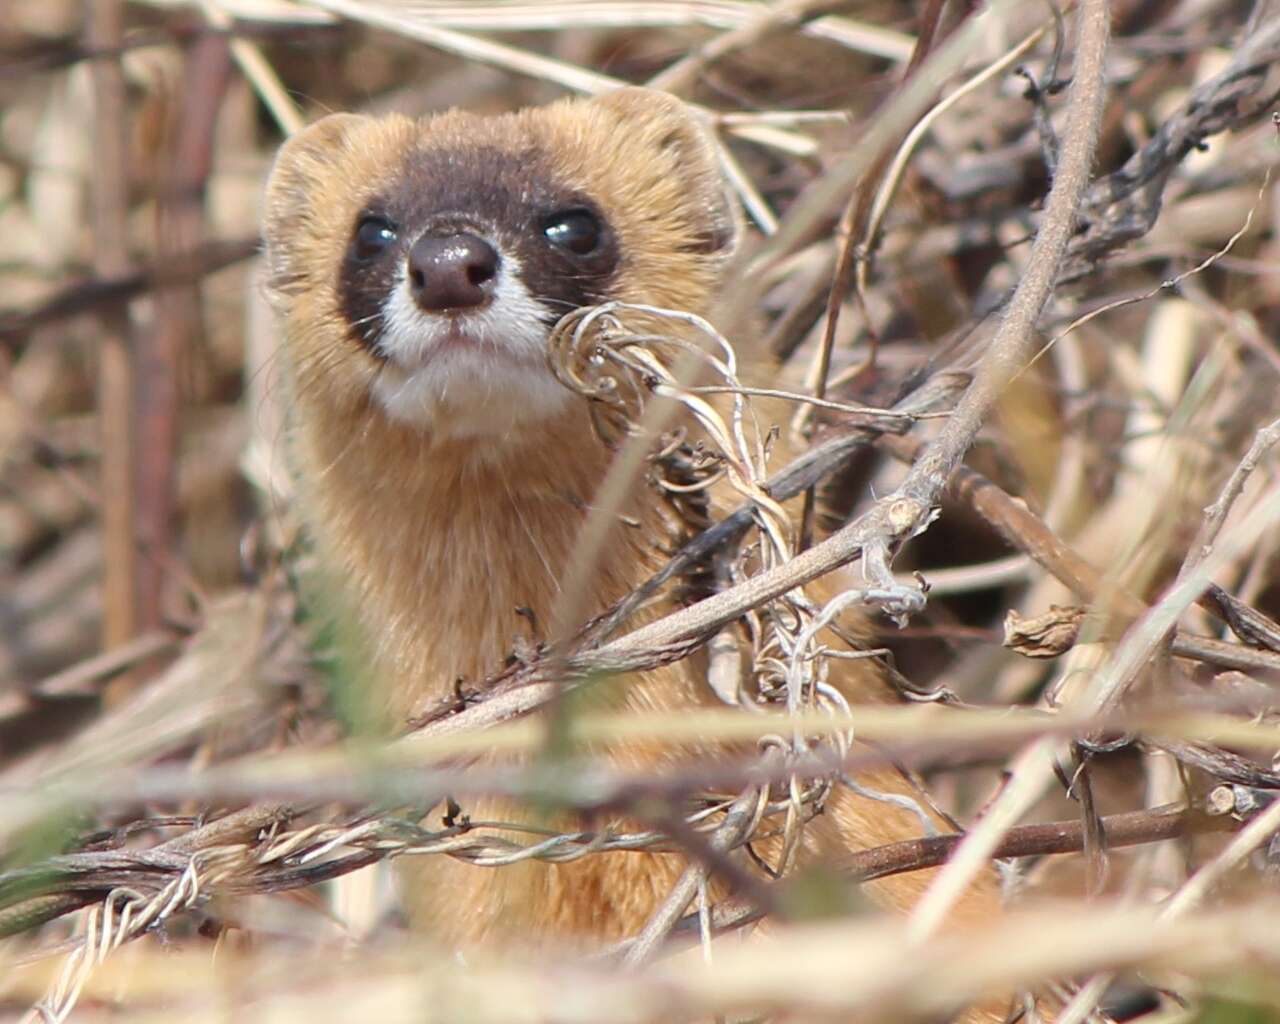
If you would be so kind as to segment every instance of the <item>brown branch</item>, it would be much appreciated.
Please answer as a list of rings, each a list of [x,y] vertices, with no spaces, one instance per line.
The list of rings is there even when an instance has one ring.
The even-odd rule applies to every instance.
[[[725,309],[732,310],[754,308],[762,273],[827,230],[843,209],[851,191],[884,145],[903,131],[927,110],[939,86],[968,60],[983,29],[975,20],[971,20],[942,45],[934,48],[927,61],[868,126],[858,146],[845,153],[801,194],[790,207],[778,231],[754,254],[751,266],[725,297]],[[992,17],[1004,17],[1015,5],[1007,0],[998,0],[992,6]]]
[[[1268,652],[1280,652],[1280,623],[1231,595],[1215,584],[1211,584],[1203,596],[1202,605],[1209,608],[1225,622],[1234,634],[1247,643],[1263,649]]]
[[[895,544],[926,529],[935,513],[939,498],[1004,389],[1034,355],[1033,330],[1052,292],[1071,238],[1090,175],[1106,91],[1102,69],[1108,33],[1106,4],[1087,0],[1080,8],[1081,36],[1071,87],[1066,99],[1067,119],[1057,171],[1046,201],[1045,211],[1025,269],[992,341],[980,361],[974,380],[933,442],[916,459],[904,483],[884,502],[896,504],[903,521],[898,532],[877,540],[881,558],[869,563],[864,551],[864,565],[874,573]],[[893,588],[891,577],[883,581],[885,588]]]
[[[1118,848],[1172,839],[1194,834],[1235,831],[1239,824],[1227,816],[1212,816],[1178,807],[1167,806],[1148,810],[1121,813],[1098,818],[1108,848]],[[937,866],[945,862],[964,836],[956,833],[906,841],[854,854],[842,865],[842,871],[857,881],[865,881]],[[1087,829],[1079,819],[1019,826],[1009,830],[996,849],[995,858],[1015,858],[1080,852],[1084,849]]]
[[[1091,599],[1103,590],[1103,576],[1060,541],[1036,516],[960,463],[1003,383],[1019,370],[1030,355],[1029,334],[1059,274],[1085,185],[1097,124],[1096,115],[1082,136],[1078,131],[1068,139],[1036,247],[984,361],[984,366],[962,405],[929,450],[915,458],[913,469],[902,488],[827,540],[788,563],[702,601],[595,650],[581,652],[556,661],[559,670],[580,677],[590,672],[629,671],[654,667],[682,657],[715,630],[748,609],[807,582],[858,556],[866,542],[875,544],[878,579],[887,610],[894,611],[894,601],[918,607],[919,596],[906,593],[887,576],[888,552],[903,539],[926,526],[942,490],[954,476],[953,492],[971,486],[982,493],[969,498],[977,509],[990,500],[1000,506],[990,518],[998,527],[1017,519],[1020,527],[1008,536],[1036,538],[1034,545],[1019,544],[1080,596]],[[424,728],[430,732],[488,726],[525,713],[543,703],[552,692],[540,658],[492,678],[493,687],[481,701],[444,720],[428,721]],[[1145,611],[1145,604],[1130,594],[1109,595],[1121,617],[1134,617]],[[721,543],[745,530],[750,516],[739,511],[730,523],[713,526]],[[1088,99],[1094,116],[1101,107],[1101,83],[1095,79]],[[1081,96],[1067,101],[1074,114]]]
[[[0,346],[13,351],[35,330],[66,319],[110,307],[117,307],[153,290],[175,285],[189,284],[256,255],[260,247],[258,236],[247,238],[208,242],[191,251],[169,254],[163,262],[159,261],[144,269],[130,273],[97,276],[74,282],[61,288],[49,298],[33,308],[0,310]]]
[[[855,191],[840,219],[837,236],[841,241],[827,294],[824,328],[819,348],[817,371],[813,383],[814,398],[825,398],[832,354],[843,301],[849,289],[856,258],[864,261],[864,268],[873,257],[877,239],[865,237],[876,189],[908,130],[905,126],[897,137],[887,139],[871,165],[859,180]],[[919,17],[916,44],[903,75],[903,82],[910,80],[930,52],[945,0],[928,0]],[[800,525],[799,546],[802,550],[810,546],[815,514],[816,489],[811,485],[805,492]],[[876,364],[879,337],[869,319],[865,318],[869,343],[865,366],[872,367]],[[866,309],[859,290],[858,302]]]
[[[1108,849],[1127,847],[1199,834],[1238,831],[1239,823],[1229,816],[1213,816],[1171,805],[1141,811],[1127,812],[1102,817],[1100,821]],[[941,866],[965,837],[963,833],[906,840],[850,854],[836,866],[841,876],[851,882],[860,883]],[[1082,852],[1085,844],[1085,827],[1079,819],[1013,827],[1004,836],[992,857],[1006,859]],[[712,927],[719,931],[740,927],[760,919],[760,911],[746,900],[730,899],[713,908]],[[697,915],[687,915],[672,930],[672,936],[687,937],[698,932]],[[636,940],[628,938],[609,951],[610,955],[624,955]]]
[[[916,461],[902,487],[824,541],[790,561],[628,635],[593,653],[597,664],[616,661],[628,671],[638,651],[676,652],[741,614],[810,581],[862,555],[865,573],[875,587],[867,597],[895,617],[919,607],[923,598],[916,590],[899,586],[888,571],[889,555],[900,543],[926,529],[935,514],[938,498],[1005,386],[1033,355],[1032,330],[1049,297],[1075,223],[1077,209],[1087,184],[1102,103],[1101,53],[1082,53],[1068,102],[1070,114],[1059,171],[1048,198],[1045,215],[1026,269],[976,375],[941,432]]]
[[[194,283],[165,287],[156,295],[154,328],[139,338],[135,354],[138,384],[136,430],[147,442],[139,448],[136,469],[136,536],[142,557],[138,566],[138,629],[156,629],[161,623],[165,569],[172,557],[179,421],[181,364],[186,354],[197,346],[202,326],[199,289]],[[217,34],[197,36],[184,58],[179,101],[170,109],[170,135],[163,171],[164,193],[156,208],[155,236],[158,262],[167,263],[174,254],[193,251],[204,235],[204,191],[212,168],[214,127],[231,79],[232,65],[227,39]]]
[[[97,902],[104,896],[105,892],[95,890],[34,897],[25,900],[11,907],[0,908],[0,939],[26,932]]]
[[[266,830],[284,823],[294,814],[290,808],[277,803],[267,803],[236,811],[148,850],[91,851],[57,857],[30,868],[13,870],[0,874],[0,937],[18,934],[104,898],[113,887],[126,886],[156,893],[187,870],[195,853],[229,843],[255,841]],[[363,865],[353,863],[349,871]]]
[[[176,638],[172,635],[158,630],[137,636],[127,643],[87,659],[43,679],[28,687],[17,687],[0,694],[0,720],[20,714],[36,707],[41,699],[58,698],[94,692],[102,682],[148,658],[167,652],[175,646]]]
[[[1077,74],[1069,102],[1072,119],[1064,144],[1060,170],[1048,199],[1045,216],[1024,275],[974,379],[939,436],[918,459],[900,488],[817,546],[799,553],[794,559],[586,654],[565,659],[569,670],[596,672],[634,671],[649,659],[674,660],[685,655],[711,632],[742,614],[863,555],[865,574],[874,584],[867,597],[892,616],[900,617],[920,607],[924,598],[917,590],[897,585],[888,569],[889,553],[905,540],[923,531],[933,518],[940,493],[967,450],[1004,387],[1032,356],[1031,331],[1049,297],[1074,224],[1077,208],[1087,182],[1103,95],[1100,67],[1087,66],[1088,76]],[[480,708],[507,717],[529,708],[528,695],[503,694],[504,709],[488,702]],[[545,682],[535,675],[529,682]]]
[[[92,47],[84,39],[69,35],[45,38],[13,48],[0,47],[0,82],[21,80],[38,74],[56,71],[81,62],[102,59],[116,59],[135,51],[188,40],[194,37],[213,34],[230,39],[259,40],[297,44],[317,45],[325,35],[338,37],[342,27],[335,21],[327,24],[318,22],[272,23],[239,22],[227,27],[213,27],[202,21],[171,21],[160,28],[134,28],[114,46]]]
[[[818,443],[768,480],[763,487],[777,501],[789,500],[842,468],[859,449],[887,433],[903,430],[904,416],[918,416],[951,406],[954,396],[967,380],[956,376],[938,375],[930,379],[892,407],[882,422],[846,426],[841,432]],[[666,583],[688,572],[714,552],[736,541],[754,524],[755,503],[746,503],[686,543],[662,569],[620,602],[582,635],[582,641],[599,642],[612,636],[628,618]]]
[[[253,844],[262,831],[287,821],[294,812],[282,804],[265,804],[237,812],[148,850],[89,851],[61,856],[34,867],[0,874],[0,938],[26,931],[104,898],[113,887],[128,886],[144,892],[158,892],[186,870],[196,852],[237,842]],[[1174,806],[1104,816],[1100,821],[1108,848],[1133,846],[1196,834],[1236,831],[1240,824],[1229,815],[1215,816]],[[859,883],[942,865],[965,835],[951,834],[901,841],[850,854],[835,866],[849,882]],[[232,894],[275,893],[306,887],[359,869],[391,855],[384,846],[302,866],[286,861],[271,861],[220,886]],[[1084,827],[1078,819],[1016,827],[1008,832],[993,855],[999,859],[1079,852],[1084,848]],[[692,898],[695,886],[687,884],[676,886],[669,900],[642,934],[618,944],[603,955],[647,958],[665,934],[685,934],[697,928],[696,914],[674,922],[671,908]],[[788,883],[776,882],[754,887],[767,895],[727,901],[713,909],[713,926],[719,930],[757,921]],[[717,850],[733,845],[754,801],[743,799],[736,803],[709,843]]]
[[[987,477],[966,465],[953,472],[946,494],[973,510],[1010,546],[1026,554],[1085,603],[1094,604],[1103,598],[1122,622],[1135,619],[1147,611],[1149,606],[1133,593],[1117,588],[1099,569],[1058,538],[1048,525],[1022,501],[1009,494]],[[1240,671],[1280,671],[1280,653],[1189,634],[1179,633],[1173,639],[1172,654]],[[1273,625],[1266,617],[1234,600],[1219,588],[1210,588],[1197,602],[1201,607],[1225,621],[1252,643],[1265,644],[1273,637]],[[885,433],[874,442],[876,448],[889,453],[909,465],[923,447],[920,441]]]
[[[469,757],[481,748],[469,743],[432,757],[414,747],[414,736],[392,742],[387,751],[391,759],[382,771],[354,770],[365,758],[341,747],[316,752],[319,762],[287,762],[280,773],[263,773],[252,759],[232,762],[197,775],[163,766],[120,774],[108,781],[85,779],[61,788],[49,799],[106,808],[197,802],[205,806],[231,806],[256,802],[296,805],[332,804],[357,809],[376,801],[383,806],[431,806],[449,796],[464,800],[497,797],[535,805],[548,802],[584,815],[621,814],[631,817],[653,817],[654,808],[754,786],[773,786],[795,778],[818,779],[836,772],[853,773],[890,762],[912,767],[963,754],[968,758],[991,758],[1040,737],[1067,740],[1085,735],[1145,733],[1157,738],[1142,741],[1174,752],[1222,779],[1255,788],[1280,789],[1280,775],[1232,753],[1178,738],[1183,730],[1176,717],[1171,730],[1163,714],[1083,717],[1035,713],[1016,723],[955,709],[935,712],[945,716],[918,738],[904,736],[900,729],[861,721],[859,727],[875,744],[841,758],[820,751],[782,761],[747,756],[695,763],[667,772],[620,772],[578,760],[551,774],[474,765]],[[14,796],[30,798],[35,792],[26,784],[7,790]]]
[[[1199,661],[1222,668],[1246,672],[1270,672],[1280,678],[1280,654],[1225,641],[1182,633],[1177,633],[1173,638],[1170,651],[1175,656]]]
[[[1095,183],[1089,190],[1081,211],[1084,230],[1071,242],[1069,257],[1063,267],[1061,281],[1073,280],[1092,271],[1104,254],[1151,231],[1161,210],[1166,182],[1178,165],[1210,136],[1248,126],[1270,113],[1280,99],[1280,17],[1274,14],[1236,48],[1230,64],[1221,72],[1192,91],[1175,114],[1164,121],[1153,138],[1120,169]]]
[[[98,402],[102,441],[100,491],[104,496],[101,511],[104,544],[103,595],[103,644],[110,648],[126,642],[136,633],[136,585],[137,559],[134,538],[135,485],[134,476],[133,413],[134,391],[128,310],[113,310],[100,314],[100,354]],[[94,102],[93,133],[95,164],[91,190],[95,273],[108,278],[124,276],[129,270],[127,247],[128,179],[125,81],[118,58],[99,58],[91,64]],[[86,0],[86,47],[107,51],[119,45],[123,31],[122,0]]]
[[[945,491],[950,497],[972,509],[1012,547],[1025,553],[1085,603],[1092,603],[1104,594],[1123,617],[1135,618],[1146,610],[1146,604],[1133,594],[1119,590],[1109,584],[1100,570],[1062,541],[1046,523],[1021,500],[1012,496],[984,475],[968,466],[961,465],[952,472]],[[924,445],[918,440],[882,435],[876,442],[876,447],[891,454],[908,466],[919,458]]]

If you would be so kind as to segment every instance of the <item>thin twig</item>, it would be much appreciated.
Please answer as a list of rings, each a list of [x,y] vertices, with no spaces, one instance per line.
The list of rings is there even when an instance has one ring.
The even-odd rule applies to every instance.
[[[127,642],[136,633],[137,559],[134,537],[135,497],[133,419],[134,405],[133,362],[130,346],[130,324],[127,309],[102,313],[98,398],[102,438],[101,492],[104,496],[101,511],[104,542],[103,646],[113,647]],[[93,232],[96,274],[106,278],[121,278],[130,271],[127,251],[128,179],[125,83],[119,57],[96,58],[91,65],[94,89],[93,129],[96,173],[92,176]],[[86,0],[86,48],[108,52],[122,41],[122,0]]]
[[[709,865],[701,860],[689,865],[665,900],[653,913],[643,929],[631,941],[621,962],[629,967],[639,966],[649,960],[677,923],[707,877]],[[709,848],[719,853],[736,846],[743,840],[754,821],[760,798],[759,793],[753,789],[740,796],[728,810],[724,821],[707,841]]]
[[[958,465],[1004,387],[1031,355],[1032,330],[1050,295],[1076,221],[1078,208],[1088,183],[1105,94],[1103,70],[1109,30],[1109,6],[1106,0],[1084,0],[1079,9],[1079,38],[1072,83],[1066,102],[1067,120],[1057,174],[1047,200],[1045,214],[1023,276],[973,382],[935,442],[917,461],[899,492],[918,503],[917,523],[933,508],[953,469]],[[998,807],[992,809],[940,873],[912,913],[910,931],[915,940],[929,934],[939,926],[1022,808],[1012,782]],[[1037,750],[1030,763],[1036,763],[1047,754]]]

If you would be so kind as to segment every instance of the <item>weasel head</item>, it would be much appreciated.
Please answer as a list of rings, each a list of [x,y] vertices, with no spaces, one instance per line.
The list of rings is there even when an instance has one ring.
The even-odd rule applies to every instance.
[[[456,110],[419,120],[339,114],[324,118],[283,145],[268,183],[264,226],[271,293],[284,325],[287,350],[299,390],[332,406],[360,409],[441,439],[503,438],[567,411],[579,399],[559,384],[546,363],[547,338],[558,319],[577,308],[615,299],[706,313],[737,238],[737,221],[723,184],[714,147],[692,111],[668,95],[644,89],[626,89],[591,100],[574,100],[489,118]]]

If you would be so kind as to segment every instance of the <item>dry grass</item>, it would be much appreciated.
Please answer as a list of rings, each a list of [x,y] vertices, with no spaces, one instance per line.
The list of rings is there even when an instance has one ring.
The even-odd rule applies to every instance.
[[[10,0],[0,14],[0,833],[0,1020],[472,1020],[477,1021],[926,1020],[991,987],[1022,986],[1066,1007],[1060,1021],[1092,1020],[1114,977],[1160,990],[1152,1020],[1238,1021],[1279,1018],[1277,683],[1280,678],[1276,421],[1280,285],[1272,112],[1280,102],[1280,4],[1199,0],[1041,5],[900,2],[397,3],[368,0],[90,0]],[[371,735],[354,711],[361,673],[308,581],[310,558],[291,511],[280,382],[254,262],[261,183],[281,137],[329,109],[503,108],[648,81],[697,103],[718,131],[726,173],[753,226],[720,329],[668,311],[641,311],[653,334],[703,338],[692,356],[623,331],[626,310],[596,309],[564,322],[551,356],[563,383],[599,400],[601,432],[621,439],[637,418],[656,433],[669,398],[693,414],[715,458],[658,460],[652,471],[696,520],[698,488],[719,481],[743,506],[696,537],[651,584],[595,623],[567,600],[558,644],[525,648],[391,741]],[[402,920],[385,865],[395,857],[457,857],[500,871],[519,861],[694,848],[703,853],[643,933],[582,956],[558,949],[462,964]],[[920,770],[937,802],[971,825],[964,839],[935,835],[854,854],[823,876],[787,875],[710,904],[707,873],[739,871],[762,815],[787,812],[789,842],[845,770],[888,754]],[[768,711],[617,718],[553,702],[573,739],[759,739],[761,754],[640,778],[547,746],[544,705],[608,674],[649,667],[706,646],[718,695],[772,694]],[[818,639],[840,606],[876,608],[904,705],[852,711],[820,685],[832,652]],[[420,826],[424,807],[496,794],[598,815],[665,807],[652,831],[513,832],[462,815],[437,832]],[[968,875],[994,856],[1023,908],[963,938],[932,933]],[[873,915],[855,899],[857,882],[948,863],[910,920]],[[722,567],[701,601],[637,629],[628,619],[646,599],[709,561]],[[536,771],[458,768],[468,751],[544,750]],[[769,351],[784,364],[772,388],[741,388],[737,363]],[[765,458],[770,426],[801,436],[808,454],[785,468]],[[824,609],[805,596],[802,584],[834,570],[847,594]],[[764,915],[783,921],[757,944],[734,939]],[[689,388],[681,358],[707,368],[715,384]],[[739,642],[751,653],[752,679],[737,673]],[[813,508],[831,530],[810,547]]]

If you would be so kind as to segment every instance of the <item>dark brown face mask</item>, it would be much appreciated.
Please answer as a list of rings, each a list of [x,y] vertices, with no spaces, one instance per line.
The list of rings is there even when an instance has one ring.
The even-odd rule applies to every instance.
[[[543,319],[548,328],[568,311],[607,300],[621,261],[617,236],[591,197],[558,184],[546,156],[535,149],[513,153],[485,146],[462,150],[416,149],[407,155],[393,189],[370,200],[355,221],[339,276],[340,305],[355,338],[371,352],[378,355],[385,305],[402,274],[418,307],[428,314],[448,314],[481,308],[490,301],[500,266],[513,267],[527,290],[545,312]]]

